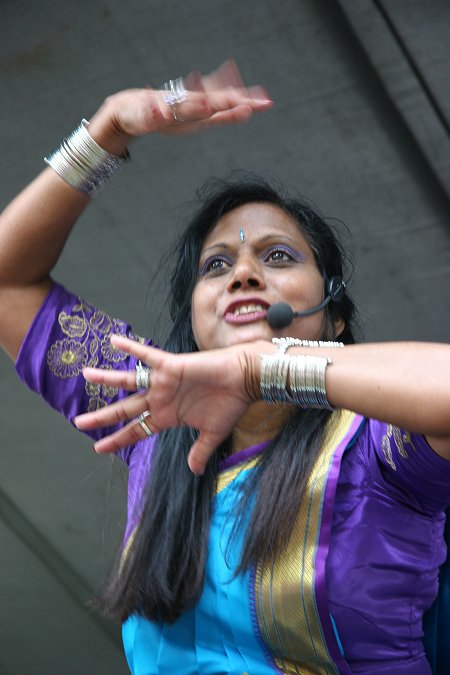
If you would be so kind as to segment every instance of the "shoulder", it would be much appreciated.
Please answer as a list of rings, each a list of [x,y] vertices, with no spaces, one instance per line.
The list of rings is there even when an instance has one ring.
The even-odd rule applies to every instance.
[[[414,508],[431,512],[445,508],[450,502],[450,463],[433,450],[423,435],[411,433],[407,430],[395,426],[387,422],[367,418],[355,443],[358,452],[375,482],[388,491],[396,494],[399,499],[409,502]]]

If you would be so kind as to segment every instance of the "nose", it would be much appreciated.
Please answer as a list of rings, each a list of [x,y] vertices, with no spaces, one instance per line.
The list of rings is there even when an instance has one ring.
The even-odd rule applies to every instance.
[[[228,291],[231,292],[239,289],[254,288],[265,288],[265,281],[263,271],[259,262],[251,253],[242,253],[237,260],[234,267],[233,272],[229,280],[228,287]]]

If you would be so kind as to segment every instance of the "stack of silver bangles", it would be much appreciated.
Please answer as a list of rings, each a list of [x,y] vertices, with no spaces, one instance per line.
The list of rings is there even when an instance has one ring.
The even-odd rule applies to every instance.
[[[71,135],[63,140],[59,147],[44,160],[65,182],[75,189],[92,197],[99,193],[115,171],[129,159],[129,152],[120,157],[112,154],[102,148],[90,135],[87,129],[89,123],[84,119]]]
[[[327,357],[307,355],[290,356],[284,353],[290,346],[343,348],[343,343],[335,342],[311,341],[299,340],[292,338],[275,338],[271,341],[278,346],[278,350],[273,354],[261,354],[261,363],[260,387],[263,399],[270,403],[286,403],[295,404],[305,408],[333,409],[327,399],[325,381],[325,373],[327,366],[333,362]],[[289,374],[289,392],[287,388],[287,380]]]

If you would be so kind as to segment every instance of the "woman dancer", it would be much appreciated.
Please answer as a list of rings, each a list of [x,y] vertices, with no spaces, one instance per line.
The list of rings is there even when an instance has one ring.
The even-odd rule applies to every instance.
[[[439,566],[445,561],[444,510],[450,500],[450,348],[446,345],[410,343],[354,344],[354,306],[346,290],[345,259],[329,227],[308,206],[278,193],[261,181],[221,183],[213,186],[182,238],[172,281],[172,329],[163,350],[135,337],[129,327],[54,283],[49,275],[75,222],[95,192],[125,158],[130,139],[147,133],[193,131],[215,124],[241,121],[271,105],[260,89],[246,89],[227,68],[211,78],[171,81],[161,90],[130,90],[114,95],[47,160],[50,165],[3,213],[0,225],[1,340],[23,380],[83,430],[94,435],[97,452],[117,452],[129,466],[128,521],[121,563],[103,593],[103,609],[123,622],[126,654],[133,673],[411,673],[419,675],[432,672],[423,648],[422,616],[436,598]]]

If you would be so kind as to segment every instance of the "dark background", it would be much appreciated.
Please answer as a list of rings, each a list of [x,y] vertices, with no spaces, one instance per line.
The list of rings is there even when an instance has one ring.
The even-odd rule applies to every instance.
[[[239,167],[277,178],[306,197],[336,223],[355,253],[357,268],[350,287],[361,308],[365,340],[450,340],[450,152],[449,3],[445,0],[339,0],[222,0],[65,1],[1,0],[0,27],[1,154],[0,163],[0,203],[2,207],[43,167],[42,158],[85,117],[89,117],[108,94],[129,86],[156,85],[196,67],[208,72],[233,55],[249,84],[264,83],[275,103],[271,111],[240,127],[218,129],[199,136],[176,139],[159,136],[143,139],[132,148],[133,161],[87,210],[67,246],[54,276],[109,313],[131,322],[138,333],[153,336],[163,299],[159,286],[149,292],[150,281],[166,249],[180,231],[196,187],[211,175],[221,176]],[[90,444],[16,381],[12,365],[3,355],[0,359],[1,394],[0,549],[0,671],[1,675],[114,674],[127,673],[118,631],[85,608],[87,598],[99,582],[120,541],[126,477],[110,458],[99,458],[89,451]],[[354,234],[352,243],[339,221],[344,221]]]

